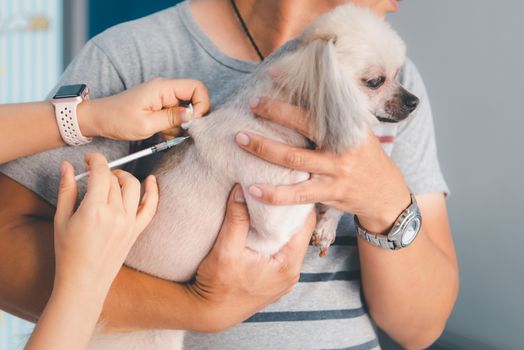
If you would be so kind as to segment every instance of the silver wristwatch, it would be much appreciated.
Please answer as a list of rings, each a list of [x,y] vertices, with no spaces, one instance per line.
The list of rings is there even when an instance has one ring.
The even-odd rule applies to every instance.
[[[385,249],[396,250],[404,248],[410,245],[414,241],[420,230],[422,222],[422,218],[416,201],[414,195],[410,193],[411,199],[411,204],[399,215],[388,234],[379,234],[371,233],[361,226],[356,215],[354,217],[355,224],[358,235],[368,242],[374,245]]]

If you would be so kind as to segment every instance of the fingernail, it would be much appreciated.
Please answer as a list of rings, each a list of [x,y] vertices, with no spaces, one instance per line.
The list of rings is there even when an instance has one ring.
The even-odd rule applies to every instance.
[[[250,139],[248,135],[244,133],[241,132],[236,135],[235,139],[238,144],[245,146],[249,145]]]
[[[235,202],[240,203],[245,203],[245,198],[243,194],[242,188],[239,186],[236,190],[234,196],[234,198]]]
[[[249,193],[255,197],[257,198],[261,198],[263,194],[263,192],[259,187],[255,186],[250,186],[249,189]]]
[[[249,99],[249,104],[250,108],[255,108],[259,105],[260,99],[257,97],[253,97]]]
[[[184,108],[183,111],[180,112],[180,120],[185,123],[186,122],[191,121],[193,118],[193,113],[188,108]]]

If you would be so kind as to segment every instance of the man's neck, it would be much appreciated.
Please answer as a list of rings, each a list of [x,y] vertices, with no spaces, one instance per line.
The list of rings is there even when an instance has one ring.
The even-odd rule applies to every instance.
[[[300,34],[304,29],[308,25],[320,15],[332,9],[337,5],[349,2],[346,0],[235,0],[241,15],[262,54],[266,57],[285,43]],[[258,61],[259,58],[243,30],[236,16],[229,0],[190,0],[190,6],[193,16],[201,28],[209,37],[225,54],[238,59],[245,60]]]
[[[236,0],[237,5],[242,16],[249,30],[261,52],[265,57],[291,39],[297,36],[312,22],[320,15],[347,1],[338,0]]]

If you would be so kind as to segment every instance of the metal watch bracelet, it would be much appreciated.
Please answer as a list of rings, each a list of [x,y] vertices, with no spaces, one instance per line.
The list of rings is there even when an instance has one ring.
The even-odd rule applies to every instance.
[[[390,250],[398,250],[406,247],[410,245],[419,233],[422,222],[422,220],[418,206],[414,195],[410,192],[411,201],[410,205],[400,214],[387,234],[378,234],[370,232],[361,226],[357,216],[354,216],[354,221],[358,235],[366,241],[375,246]]]

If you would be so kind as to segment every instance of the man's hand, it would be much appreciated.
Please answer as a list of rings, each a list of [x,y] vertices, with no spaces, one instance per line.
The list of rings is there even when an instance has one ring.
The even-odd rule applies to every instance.
[[[245,150],[269,162],[288,168],[311,173],[311,179],[295,185],[273,186],[265,184],[255,184],[249,188],[250,194],[262,201],[275,205],[287,205],[309,203],[324,203],[341,211],[355,213],[359,218],[360,223],[372,232],[381,232],[389,228],[398,216],[411,202],[408,188],[399,169],[382,149],[379,140],[370,132],[367,139],[358,147],[336,154],[321,150],[311,150],[291,146],[251,133],[244,132],[237,135],[237,143]],[[259,116],[295,130],[314,141],[317,137],[307,123],[306,112],[297,107],[274,100],[260,99],[259,103],[252,107],[254,112]]]
[[[248,233],[247,209],[243,203],[237,203],[230,197],[227,215],[215,247],[201,264],[195,283],[187,286],[171,282],[125,267],[121,269],[112,285],[103,309],[102,318],[106,331],[132,331],[150,329],[180,329],[207,332],[222,330],[246,319],[290,290],[298,279],[301,265],[315,222],[315,216],[311,216],[301,231],[294,235],[288,244],[275,257],[262,257],[245,247],[243,240]],[[0,238],[5,244],[0,245],[0,308],[28,320],[36,321],[47,302],[52,290],[54,273],[53,227],[51,223],[55,210],[35,194],[7,177],[0,175]]]
[[[232,191],[229,200],[225,219],[213,249],[201,264],[197,272],[196,281],[188,286],[190,292],[195,296],[198,309],[196,313],[202,315],[199,319],[201,323],[198,327],[206,331],[221,331],[246,319],[291,291],[299,279],[301,266],[315,225],[315,216],[312,212],[301,231],[292,236],[291,240],[275,256],[264,256],[244,246],[249,229],[249,216],[240,185],[236,185]]]

